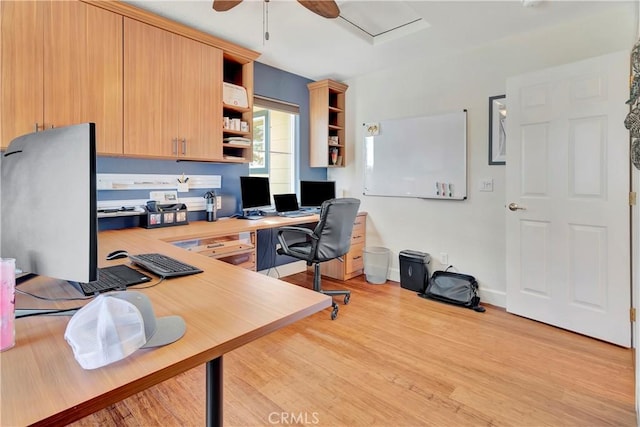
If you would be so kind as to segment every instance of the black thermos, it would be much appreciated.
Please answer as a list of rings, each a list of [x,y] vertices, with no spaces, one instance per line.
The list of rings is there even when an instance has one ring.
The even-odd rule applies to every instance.
[[[206,204],[206,218],[208,222],[212,222],[217,220],[217,203],[215,191],[210,191],[205,194]]]

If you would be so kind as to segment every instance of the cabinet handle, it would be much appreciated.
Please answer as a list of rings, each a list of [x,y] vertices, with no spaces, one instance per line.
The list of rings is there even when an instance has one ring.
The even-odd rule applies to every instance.
[[[172,142],[173,147],[172,152],[175,155],[179,154],[178,153],[178,146],[177,148],[178,142],[178,138],[174,138],[173,137]]]
[[[35,124],[35,130],[33,131],[38,132],[39,130],[39,126],[37,122]]]
[[[182,154],[185,155],[186,155],[186,138],[184,138],[180,141],[182,141]]]
[[[362,256],[357,256],[353,257],[353,260],[356,260],[362,258]]]

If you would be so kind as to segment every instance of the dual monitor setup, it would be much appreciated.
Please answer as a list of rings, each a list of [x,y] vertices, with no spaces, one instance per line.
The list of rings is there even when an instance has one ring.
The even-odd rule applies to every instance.
[[[296,194],[276,194],[274,197],[277,212],[286,214],[288,212],[306,211],[310,213],[317,212],[324,201],[335,198],[335,181],[314,181],[302,180],[300,183],[300,201],[299,206]],[[271,211],[273,207],[271,198],[269,177],[247,176],[241,176],[240,179],[242,210],[243,214],[242,218],[249,219],[262,219],[265,211]]]

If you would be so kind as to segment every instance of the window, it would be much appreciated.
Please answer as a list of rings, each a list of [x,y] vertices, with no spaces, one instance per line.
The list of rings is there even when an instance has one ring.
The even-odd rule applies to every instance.
[[[253,124],[253,160],[250,165],[250,170],[252,175],[256,175],[260,174],[267,175],[269,174],[269,157],[268,155],[270,147],[269,141],[270,137],[269,132],[270,125],[269,114],[269,110],[256,110],[254,107]]]
[[[268,176],[270,181],[270,187],[271,194],[291,193],[295,191],[295,150],[298,131],[299,111],[298,106],[266,98],[255,96],[254,101],[253,126],[253,160],[250,166],[250,176]]]

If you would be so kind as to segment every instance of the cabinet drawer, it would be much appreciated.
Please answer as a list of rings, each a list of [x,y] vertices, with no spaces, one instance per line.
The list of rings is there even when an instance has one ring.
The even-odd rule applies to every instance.
[[[365,217],[357,216],[354,225],[351,237],[351,245],[363,244],[365,241],[365,234],[366,230],[365,225]]]
[[[359,228],[363,230],[365,229],[366,221],[366,215],[364,214],[361,214],[357,215],[355,220],[354,223],[354,230],[357,228]]]
[[[346,255],[344,259],[345,263],[345,273],[351,273],[357,271],[362,270],[364,266],[363,253],[364,244],[356,244],[358,245],[352,246],[350,252]]]

